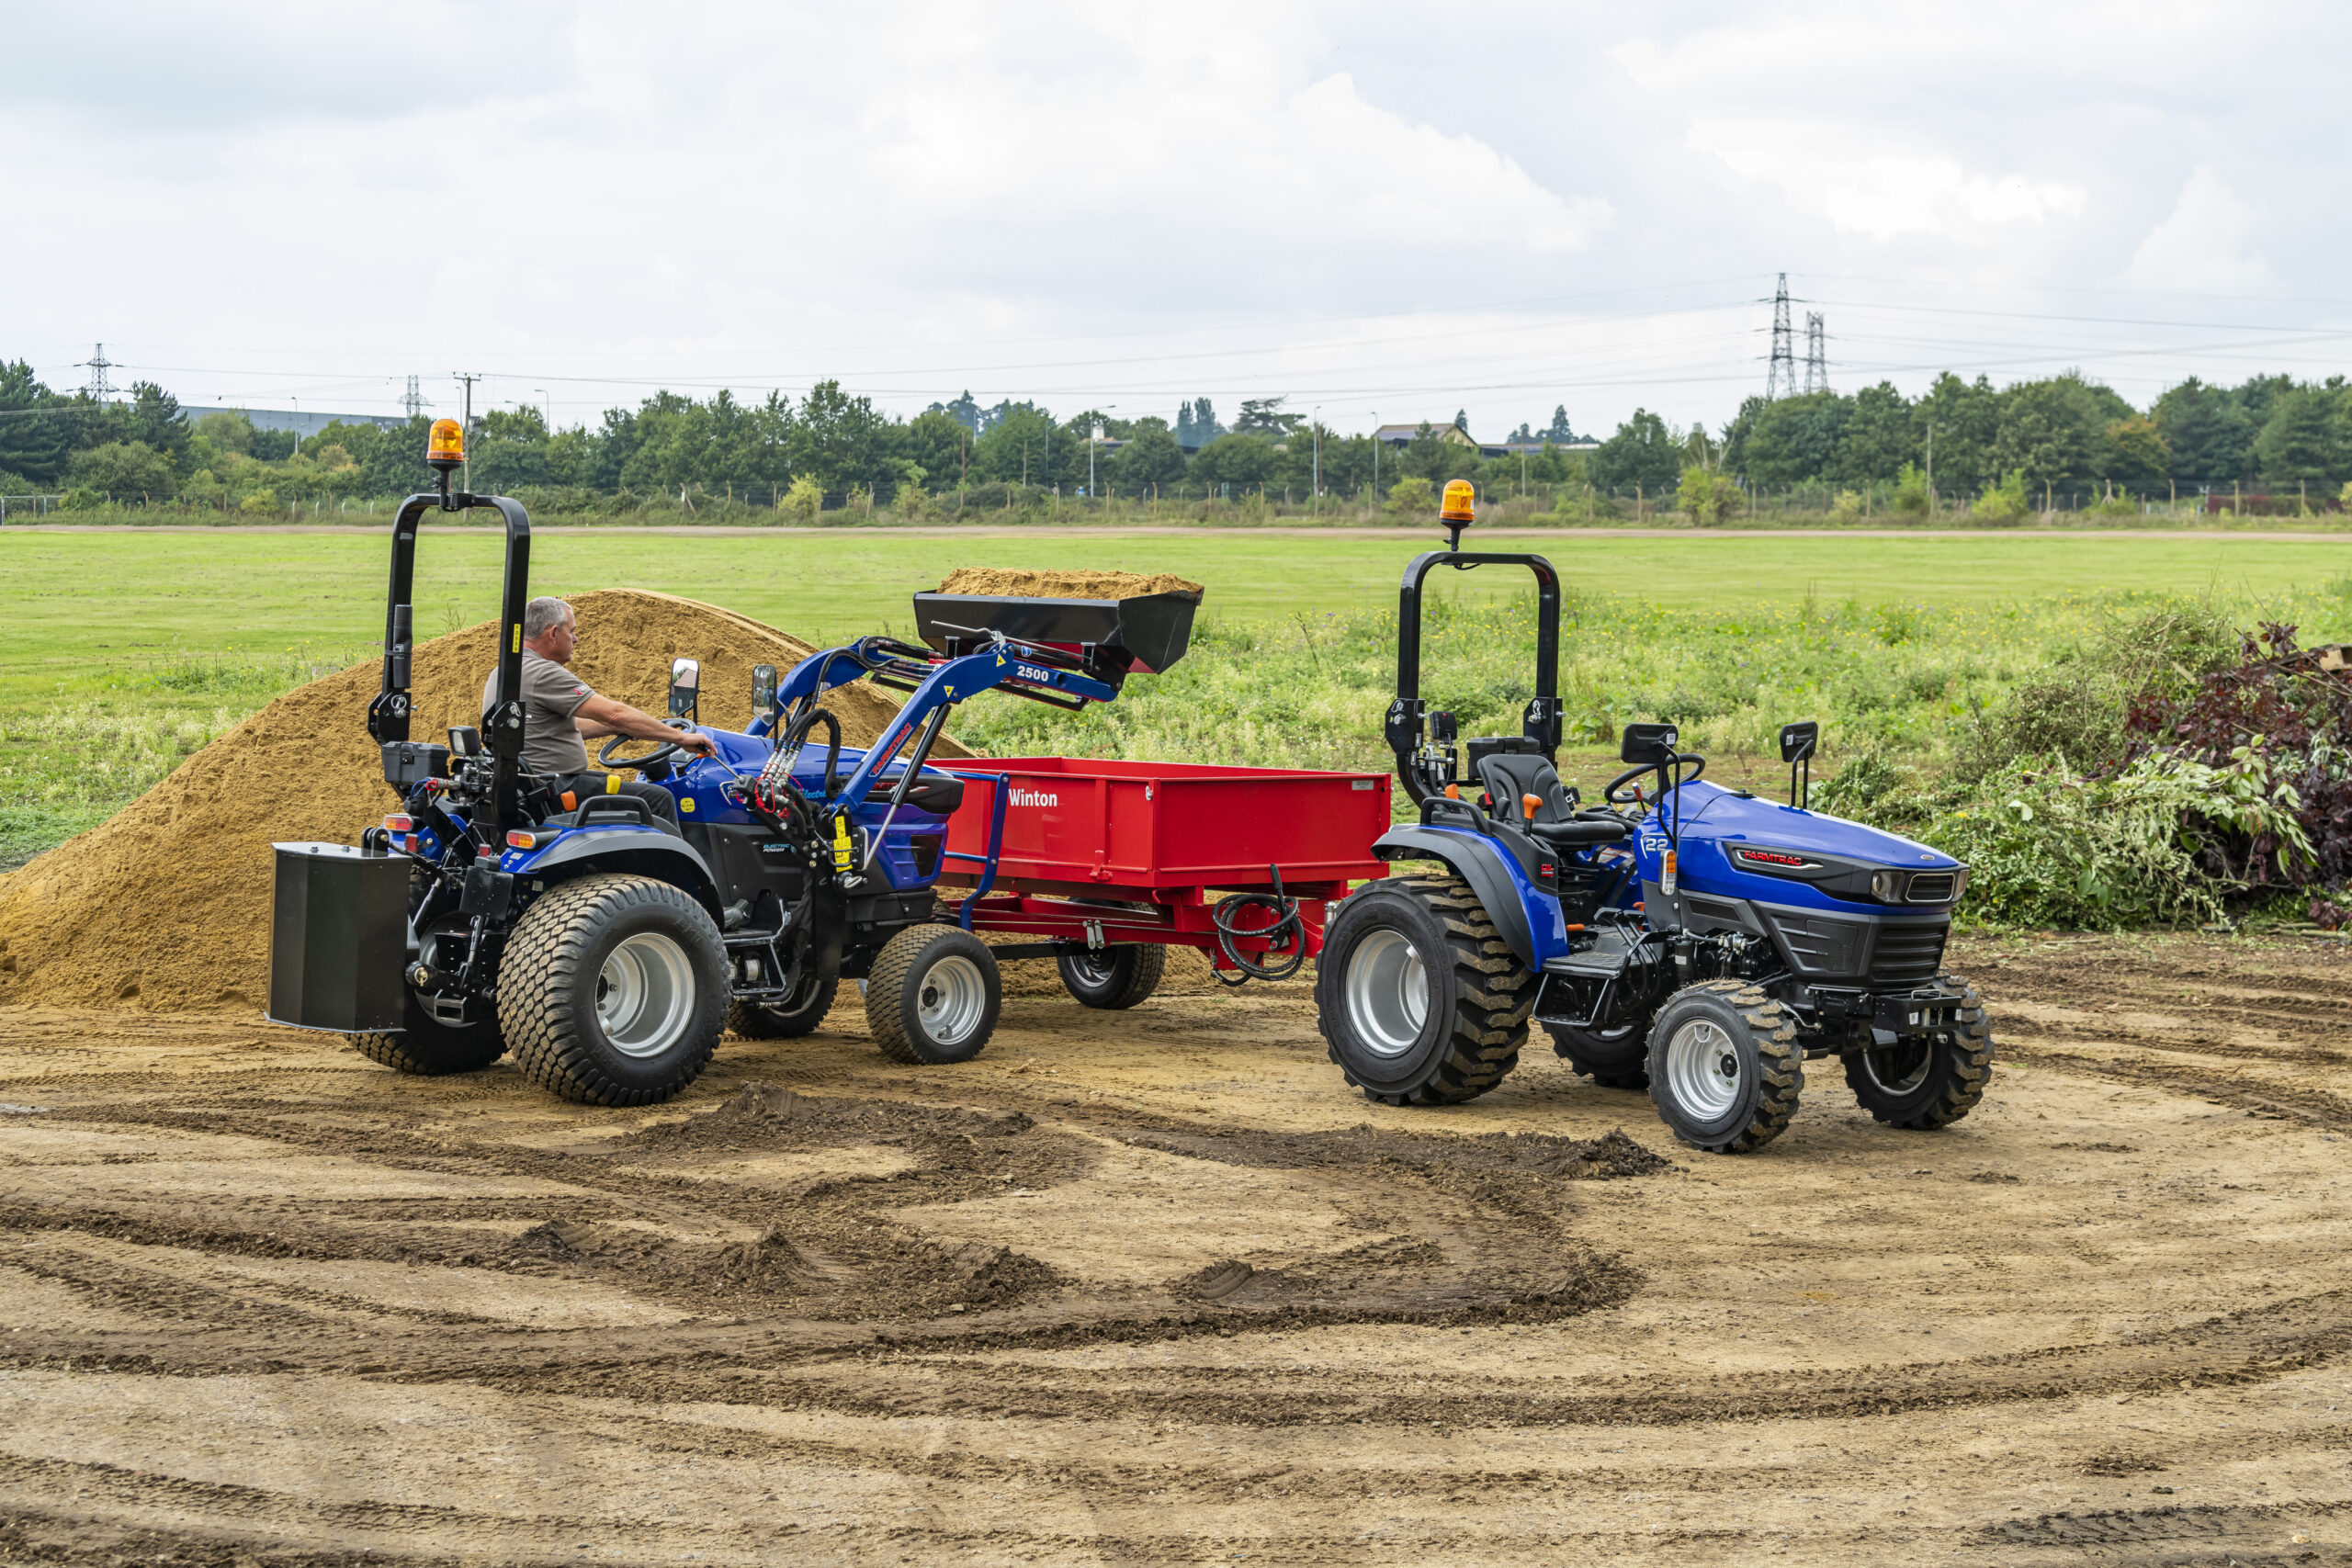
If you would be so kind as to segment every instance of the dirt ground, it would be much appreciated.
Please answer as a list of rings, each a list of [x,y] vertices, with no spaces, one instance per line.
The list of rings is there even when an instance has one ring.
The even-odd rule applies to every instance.
[[[1893,1133],[1859,1113],[1833,1065],[1815,1065],[1797,1126],[1762,1156],[1726,1160],[1676,1148],[1643,1097],[1586,1086],[1539,1045],[1492,1096],[1443,1112],[1385,1110],[1348,1095],[1322,1055],[1304,987],[1182,988],[1125,1014],[1096,1014],[1027,985],[984,1057],[960,1068],[899,1067],[870,1048],[854,998],[810,1040],[725,1043],[711,1074],[671,1107],[626,1113],[560,1104],[502,1066],[464,1079],[401,1079],[324,1037],[216,1018],[0,1010],[0,1562],[35,1563],[2352,1563],[2352,1266],[2344,1245],[2352,1208],[2352,954],[2343,945],[2189,939],[1980,942],[1957,953],[1995,1004],[2002,1062],[1984,1108],[1946,1134]]]

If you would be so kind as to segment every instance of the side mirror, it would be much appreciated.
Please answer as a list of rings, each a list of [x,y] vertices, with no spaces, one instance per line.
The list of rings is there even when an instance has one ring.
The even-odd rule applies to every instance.
[[[479,730],[473,727],[451,727],[447,731],[450,749],[458,757],[469,759],[479,754],[481,749]]]
[[[777,695],[778,677],[775,666],[763,663],[753,668],[751,704],[752,718],[754,723],[763,720],[773,722],[778,713]]]
[[[679,657],[673,662],[670,682],[669,711],[673,717],[696,717],[699,680],[699,665],[697,660]]]
[[[1679,727],[1668,723],[1629,723],[1623,728],[1621,760],[1629,764],[1664,767],[1669,763],[1679,750]]]
[[[1790,805],[1801,808],[1809,807],[1810,761],[1817,748],[1819,727],[1817,721],[1801,721],[1783,726],[1780,733],[1781,761],[1791,766]]]

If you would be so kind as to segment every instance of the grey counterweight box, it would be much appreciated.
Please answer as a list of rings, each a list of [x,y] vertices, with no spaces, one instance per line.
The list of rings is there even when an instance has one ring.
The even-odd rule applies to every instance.
[[[409,880],[408,860],[335,843],[275,843],[276,867],[268,1015],[269,1021],[301,1028],[344,1032],[397,1032],[405,1025],[406,903]]]

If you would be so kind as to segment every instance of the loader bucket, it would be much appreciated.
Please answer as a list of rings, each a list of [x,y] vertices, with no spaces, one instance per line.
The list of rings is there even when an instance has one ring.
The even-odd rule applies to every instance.
[[[922,592],[913,598],[918,634],[930,647],[950,654],[978,651],[992,631],[1017,641],[1046,645],[1084,658],[1090,671],[1116,682],[1129,671],[1163,672],[1185,654],[1197,602],[1192,594],[1167,592],[1118,600],[970,595]]]

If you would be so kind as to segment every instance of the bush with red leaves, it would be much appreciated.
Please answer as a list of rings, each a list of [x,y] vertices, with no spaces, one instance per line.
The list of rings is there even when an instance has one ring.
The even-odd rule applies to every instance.
[[[2315,852],[2312,861],[2293,860],[2282,872],[2275,835],[2239,835],[2211,843],[2198,855],[2206,871],[2245,885],[2281,884],[2340,888],[2352,874],[2352,668],[2324,670],[2317,655],[2298,649],[2294,626],[2265,622],[2259,633],[2243,638],[2240,664],[2202,677],[2185,699],[2144,694],[2127,714],[2125,765],[2151,754],[2186,757],[2218,768],[2245,747],[2264,771],[2266,785],[2290,784],[2301,799],[2300,821]]]

